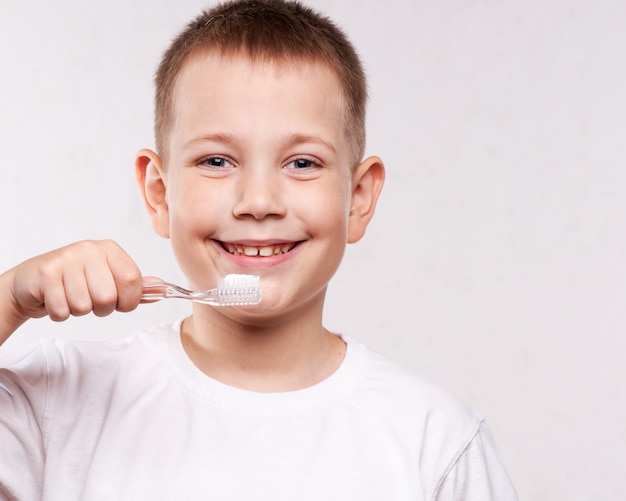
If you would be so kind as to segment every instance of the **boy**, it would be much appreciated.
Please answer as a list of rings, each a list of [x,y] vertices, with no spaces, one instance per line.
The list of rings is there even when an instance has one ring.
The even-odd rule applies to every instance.
[[[483,421],[453,397],[371,353],[349,337],[332,334],[321,323],[326,286],[341,261],[346,244],[360,240],[372,216],[384,177],[384,165],[376,156],[364,159],[365,78],[358,58],[343,34],[328,20],[294,2],[242,0],[221,5],[200,15],[172,44],[162,59],[156,78],[156,152],[142,149],[136,159],[137,177],[155,232],[171,241],[177,259],[193,290],[211,289],[226,273],[260,274],[263,300],[259,305],[220,308],[194,303],[191,316],[179,322],[146,330],[123,342],[48,342],[22,362],[0,373],[0,495],[8,499],[92,499],[453,500],[510,500],[517,499]],[[29,318],[45,316],[58,320],[92,311],[97,315],[133,310],[141,302],[142,276],[135,262],[114,242],[80,242],[22,263],[0,276],[0,342]]]

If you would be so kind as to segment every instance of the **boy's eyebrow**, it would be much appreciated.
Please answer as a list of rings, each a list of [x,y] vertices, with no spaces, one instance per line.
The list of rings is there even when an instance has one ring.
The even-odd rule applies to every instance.
[[[299,134],[290,134],[285,142],[285,146],[293,146],[304,143],[313,143],[320,144],[325,147],[333,153],[336,153],[336,149],[334,145],[330,142],[318,136]]]
[[[190,147],[200,143],[209,142],[214,142],[230,144],[235,144],[238,142],[234,135],[224,133],[213,133],[209,134],[205,134],[194,138],[185,143],[185,148]]]
[[[330,142],[321,137],[313,135],[295,133],[287,136],[283,143],[285,147],[290,147],[305,143],[314,143],[322,145],[333,153],[336,153],[336,147]],[[191,147],[197,144],[208,142],[214,142],[232,145],[239,143],[240,141],[236,136],[228,133],[209,133],[193,138],[185,144],[185,147]]]

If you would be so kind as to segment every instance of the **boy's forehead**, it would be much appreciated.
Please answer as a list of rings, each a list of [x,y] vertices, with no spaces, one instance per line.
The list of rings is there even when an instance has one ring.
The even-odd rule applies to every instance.
[[[182,133],[190,116],[196,117],[204,111],[213,117],[218,116],[234,123],[234,118],[228,116],[229,106],[235,107],[237,112],[251,114],[255,109],[267,106],[266,100],[278,108],[291,109],[293,118],[301,111],[303,120],[308,120],[310,126],[326,126],[326,132],[332,130],[333,142],[342,142],[346,141],[345,128],[345,101],[339,79],[335,73],[325,62],[305,59],[293,60],[253,59],[244,54],[225,54],[213,51],[196,51],[185,62],[179,74],[173,94],[174,128],[178,133]],[[250,103],[250,108],[240,107],[241,102]],[[312,118],[320,120],[314,125]]]
[[[224,54],[211,51],[198,51],[190,56],[183,65],[177,79],[172,98],[175,111],[181,102],[189,102],[200,95],[209,97],[221,91],[230,92],[233,86],[244,82],[251,87],[262,88],[267,92],[287,88],[292,89],[297,88],[302,99],[311,99],[323,93],[326,105],[335,105],[343,120],[346,103],[340,81],[336,74],[324,61],[302,59],[294,60],[254,59],[242,54]],[[267,94],[259,93],[256,97],[261,101]],[[310,81],[315,81],[317,85],[310,85]]]

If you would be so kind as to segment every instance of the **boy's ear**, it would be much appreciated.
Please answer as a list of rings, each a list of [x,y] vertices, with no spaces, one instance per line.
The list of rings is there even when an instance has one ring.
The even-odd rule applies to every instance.
[[[144,149],[138,152],[135,162],[135,169],[137,181],[154,230],[159,235],[165,238],[169,238],[169,209],[167,201],[165,176],[162,163],[160,157],[154,152],[148,149]]]
[[[361,239],[365,233],[368,224],[373,216],[378,198],[384,183],[385,173],[384,165],[381,159],[377,157],[369,157],[358,166],[353,175],[352,188],[352,193],[348,225],[348,243],[354,243]]]

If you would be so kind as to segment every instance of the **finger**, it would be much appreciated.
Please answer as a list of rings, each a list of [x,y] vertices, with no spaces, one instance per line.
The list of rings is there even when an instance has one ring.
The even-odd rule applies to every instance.
[[[70,313],[63,285],[62,274],[53,263],[48,262],[48,254],[29,259],[15,268],[14,286],[12,295],[16,302],[16,309],[27,317],[38,318],[48,315],[54,320],[58,321],[66,319]]]
[[[108,315],[114,311],[116,307],[118,299],[118,293],[115,281],[111,271],[106,263],[95,266],[90,266],[85,271],[86,281],[92,305],[93,314],[100,317]]]
[[[63,274],[63,286],[65,290],[66,301],[69,308],[70,313],[75,316],[81,316],[93,311],[93,303],[84,270],[71,268]]]
[[[142,275],[137,265],[126,252],[116,245],[116,250],[108,255],[108,260],[109,266],[112,271],[112,275],[117,291],[117,301],[115,308],[117,311],[126,312],[134,310],[139,304],[141,299],[142,285]]]
[[[62,280],[58,280],[56,281],[47,283],[42,288],[42,301],[45,312],[51,320],[59,322],[67,319],[71,313],[70,307],[68,303],[66,291]]]

